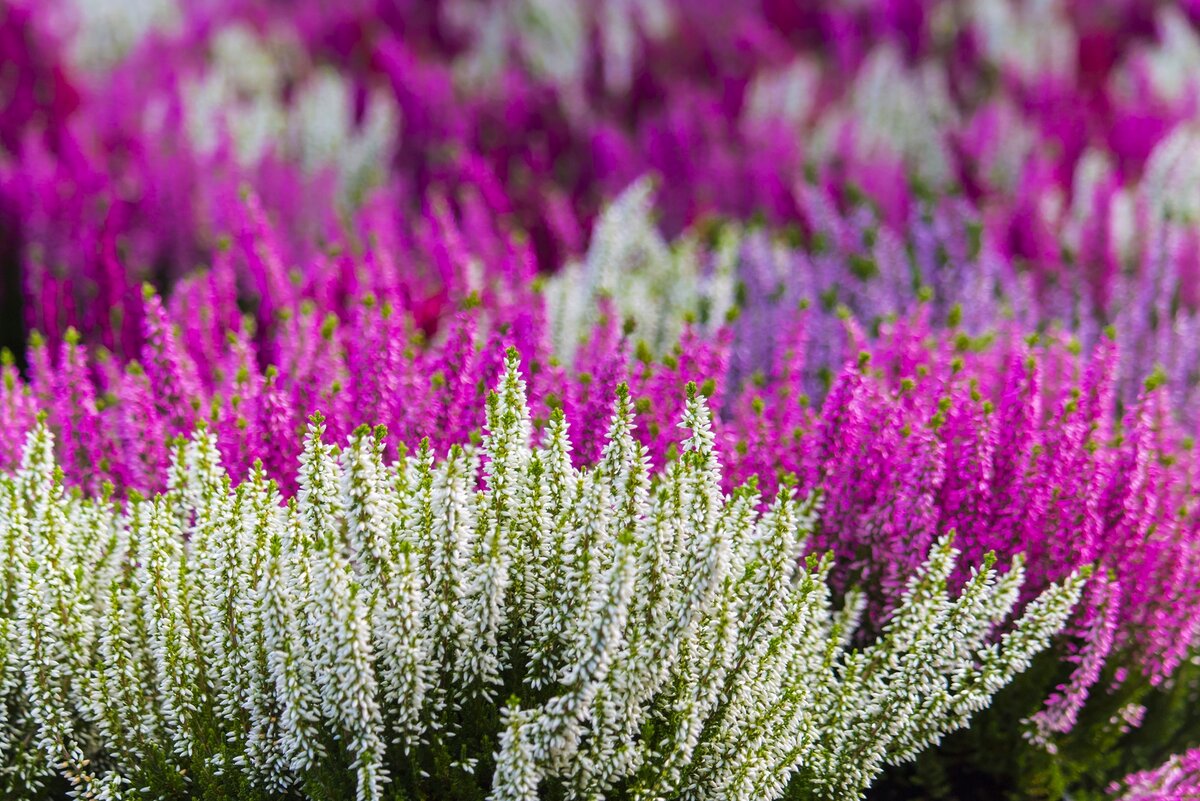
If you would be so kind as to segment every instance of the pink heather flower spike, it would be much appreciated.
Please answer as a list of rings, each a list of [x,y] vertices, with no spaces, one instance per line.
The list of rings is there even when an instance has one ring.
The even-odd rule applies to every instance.
[[[1109,789],[1110,794],[1121,801],[1186,801],[1200,796],[1200,748],[1195,748],[1173,756],[1159,767],[1129,775],[1119,782],[1114,782]]]

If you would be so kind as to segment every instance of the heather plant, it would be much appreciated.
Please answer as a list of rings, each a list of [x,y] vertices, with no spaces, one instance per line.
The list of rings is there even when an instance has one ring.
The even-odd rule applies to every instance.
[[[1087,360],[1052,340],[1032,346],[1020,338],[1004,338],[971,353],[971,339],[955,335],[938,342],[918,319],[916,326],[899,325],[836,376],[829,394],[817,411],[797,413],[793,405],[802,389],[781,380],[750,391],[727,431],[731,470],[744,458],[746,474],[794,474],[805,489],[820,488],[825,495],[821,544],[840,554],[848,581],[869,588],[872,607],[885,612],[890,594],[903,584],[905,551],[918,551],[947,528],[971,533],[959,544],[974,557],[987,550],[1027,554],[1034,585],[1098,558],[1114,572],[1115,586],[1094,586],[1095,615],[1087,625],[1102,652],[1117,620],[1123,630],[1116,651],[1132,647],[1145,674],[1159,684],[1188,658],[1198,639],[1190,609],[1199,565],[1192,555],[1197,523],[1190,500],[1195,457],[1192,441],[1175,421],[1162,375],[1149,378],[1138,401],[1120,417],[1112,401],[1117,350],[1111,340]]]
[[[861,195],[844,210],[829,191],[810,185],[798,194],[805,227],[786,232],[728,222],[667,242],[654,224],[653,186],[642,180],[618,197],[599,218],[586,256],[547,280],[545,295],[555,352],[568,361],[599,320],[615,314],[656,357],[670,351],[687,329],[714,340],[729,337],[727,384],[734,390],[758,376],[768,376],[786,356],[803,376],[802,392],[817,401],[829,390],[830,373],[855,354],[862,340],[850,320],[868,336],[919,307],[934,329],[948,326],[978,338],[1005,327],[1057,336],[1069,331],[1087,353],[1100,348],[1107,328],[1120,340],[1125,357],[1116,362],[1116,397],[1123,407],[1133,406],[1148,375],[1161,366],[1175,412],[1187,426],[1195,425],[1200,374],[1195,371],[1197,319],[1186,277],[1199,240],[1177,220],[1150,221],[1108,278],[1101,301],[1082,276],[1060,275],[1053,287],[1038,289],[1037,280],[1005,255],[1003,245],[985,226],[985,219],[962,197],[921,198],[901,227],[888,222],[871,199]],[[795,346],[799,335],[805,341],[798,363]]]
[[[638,435],[654,464],[664,464],[684,444],[676,424],[686,384],[695,381],[718,413],[713,425],[729,491],[754,476],[769,499],[782,480],[825,495],[816,547],[833,551],[832,581],[839,591],[857,585],[866,595],[870,627],[889,615],[931,544],[952,529],[974,563],[990,550],[1029,558],[1031,592],[1099,558],[1120,578],[1085,595],[1090,618],[1078,621],[1084,664],[1050,708],[1032,718],[1046,742],[1069,730],[1110,660],[1158,684],[1169,679],[1195,643],[1196,520],[1188,500],[1195,457],[1183,430],[1174,422],[1167,388],[1158,377],[1122,418],[1112,402],[1117,349],[1109,342],[1089,360],[1053,338],[1032,347],[1010,333],[989,344],[960,332],[938,338],[926,315],[885,325],[867,360],[828,374],[832,389],[822,402],[807,396],[805,316],[797,317],[794,342],[766,381],[731,387],[729,342],[690,334],[658,360],[635,346],[611,313],[577,352],[572,369],[556,366],[550,350],[535,351],[527,363],[535,433],[540,436],[559,407],[575,420],[571,460],[577,468],[599,461],[616,386],[628,383],[638,422]],[[227,472],[236,483],[250,474],[256,458],[288,494],[295,489],[289,466],[300,452],[305,415],[324,407],[331,436],[346,438],[358,418],[392,430],[389,456],[426,438],[439,457],[483,426],[483,390],[497,381],[503,364],[491,355],[506,343],[538,341],[539,316],[498,318],[467,308],[435,344],[424,344],[404,316],[366,301],[343,322],[304,309],[270,341],[281,356],[275,366],[260,368],[261,350],[245,336],[233,336],[203,359],[191,335],[192,355],[157,298],[148,294],[143,357],[127,368],[94,360],[70,337],[56,355],[40,344],[31,351],[35,378],[27,387],[10,367],[0,397],[6,418],[5,455],[14,468],[38,408],[45,407],[69,481],[95,493],[108,480],[121,491],[160,489],[170,457],[168,441],[203,420],[219,444]]]
[[[866,586],[870,603],[885,610],[905,553],[949,526],[973,533],[971,541],[959,540],[967,555],[979,547],[1027,554],[1031,587],[1080,561],[1097,561],[1099,569],[1053,654],[1016,682],[969,731],[922,758],[920,768],[888,783],[934,798],[960,798],[985,786],[1026,798],[1099,798],[1107,781],[1164,756],[1164,749],[1187,747],[1199,734],[1192,709],[1196,699],[1195,554],[1196,519],[1190,502],[1194,451],[1172,418],[1164,385],[1150,381],[1137,405],[1119,420],[1097,412],[1113,371],[1112,350],[1051,392],[1054,363],[1017,350],[1000,375],[1008,378],[992,391],[955,356],[940,376],[936,360],[919,362],[880,395],[874,358],[838,378],[811,438],[802,432],[787,448],[802,452],[809,439],[816,460],[799,462],[797,469],[816,469],[817,486],[827,487],[821,544],[836,549],[847,582]],[[920,400],[925,377],[932,377],[927,401]]]
[[[570,263],[547,281],[545,294],[556,353],[568,360],[599,318],[615,313],[656,356],[668,351],[689,328],[714,338],[725,327],[730,337],[730,381],[736,388],[757,373],[767,373],[790,346],[801,317],[806,333],[805,392],[815,397],[824,393],[817,374],[840,367],[852,345],[845,320],[851,316],[872,330],[921,303],[939,321],[952,317],[967,333],[982,334],[1008,318],[1029,329],[1038,326],[1037,302],[1028,285],[1003,257],[968,204],[960,199],[931,200],[917,208],[905,228],[891,227],[865,197],[844,211],[828,191],[809,185],[799,195],[806,226],[781,235],[763,227],[715,224],[668,244],[654,224],[653,190],[648,181],[640,181],[621,194],[599,218],[585,260]]]
[[[48,411],[47,423],[58,435],[58,452],[72,483],[94,493],[107,481],[121,493],[130,488],[144,493],[162,488],[169,455],[168,441],[203,420],[220,444],[228,472],[239,481],[260,458],[270,475],[292,491],[291,466],[299,452],[306,416],[318,408],[327,409],[330,432],[343,438],[361,421],[387,426],[394,432],[393,448],[428,437],[439,456],[453,443],[464,442],[483,424],[482,400],[503,366],[495,351],[518,341],[530,344],[530,361],[540,380],[532,401],[543,421],[549,410],[548,388],[554,380],[548,352],[536,348],[539,329],[536,305],[490,310],[471,303],[450,317],[436,341],[428,342],[415,319],[370,293],[351,303],[346,319],[320,313],[312,301],[282,315],[277,329],[258,335],[253,324],[238,317],[232,295],[226,304],[203,293],[176,295],[178,312],[169,311],[149,289],[139,298],[142,343],[130,361],[87,347],[72,329],[57,348],[36,336],[29,351],[31,381],[23,381],[12,363],[5,364],[0,396],[4,421],[3,458],[15,467],[25,433],[32,429],[38,408]],[[568,407],[579,406],[579,393],[569,393]]]
[[[31,432],[18,472],[3,477],[4,544],[4,778],[8,798],[52,798],[69,788],[87,798],[222,797],[396,798],[416,795],[533,799],[545,796],[775,798],[787,792],[813,798],[855,798],[887,763],[906,760],[970,718],[1041,650],[1067,618],[1084,579],[1076,573],[1047,589],[1007,624],[1024,576],[1020,559],[999,576],[990,555],[957,594],[946,590],[957,555],[950,537],[938,540],[879,637],[864,647],[850,647],[860,604],[833,605],[828,585],[829,558],[804,554],[819,502],[782,489],[763,511],[753,483],[725,496],[706,403],[692,388],[680,425],[691,431],[680,454],[657,479],[635,438],[630,397],[620,390],[603,456],[593,469],[572,468],[566,419],[556,415],[541,446],[534,447],[518,358],[510,352],[499,387],[487,399],[487,432],[480,447],[453,448],[441,461],[426,446],[389,463],[380,431],[362,427],[341,450],[326,442],[323,418],[313,417],[300,460],[299,493],[286,503],[260,467],[233,489],[210,431],[175,445],[167,492],[123,503],[65,492],[48,428]]]
[[[570,262],[543,282],[552,340],[556,354],[568,361],[601,320],[617,318],[658,354],[677,343],[690,322],[698,322],[709,332],[716,330],[733,308],[738,233],[731,227],[722,228],[725,247],[710,254],[695,237],[687,237],[670,244],[659,231],[654,218],[654,191],[652,182],[644,177],[622,192],[599,216],[584,260]]]

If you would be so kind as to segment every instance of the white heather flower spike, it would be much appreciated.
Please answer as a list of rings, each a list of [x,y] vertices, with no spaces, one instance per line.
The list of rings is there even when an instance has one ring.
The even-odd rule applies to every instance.
[[[138,590],[157,687],[157,697],[162,709],[166,735],[171,741],[171,752],[182,761],[192,757],[196,731],[196,716],[200,711],[203,688],[198,685],[198,661],[192,624],[213,625],[213,621],[201,621],[196,610],[187,608],[187,595],[183,590],[185,551],[181,536],[163,496],[147,502],[146,525],[138,532],[145,545],[141,565],[136,569]]]
[[[299,539],[287,535],[299,528],[299,518],[293,507],[288,513],[282,531],[278,528],[270,532],[269,550],[263,578],[257,594],[269,675],[275,690],[275,701],[280,709],[279,748],[286,758],[292,774],[301,775],[315,765],[324,754],[318,724],[318,700],[313,666],[302,624],[306,607],[305,600],[311,589],[311,580],[307,570],[306,551],[288,548],[285,544]]]
[[[539,797],[758,801],[792,795],[824,799],[858,798],[879,773],[967,723],[1061,629],[1081,589],[1078,574],[1046,590],[1012,621],[1024,574],[1021,560],[999,576],[990,556],[956,597],[945,590],[957,556],[950,537],[937,542],[880,636],[866,648],[852,647],[863,600],[853,591],[835,599],[828,584],[831,556],[805,553],[820,504],[782,490],[764,510],[753,484],[724,495],[708,407],[692,386],[681,425],[690,431],[679,456],[655,474],[634,434],[631,400],[622,387],[599,465],[573,468],[567,421],[557,412],[535,449],[518,356],[510,351],[499,386],[489,399],[484,448],[455,447],[439,462],[426,444],[396,465],[385,463],[383,431],[359,429],[338,453],[315,415],[301,456],[297,496],[286,503],[258,465],[236,489],[222,468],[214,439],[203,429],[176,449],[165,494],[114,503],[65,495],[46,427],[31,432],[19,471],[0,480],[0,798],[43,801],[56,773],[86,799],[189,797],[203,787],[310,798],[438,797],[450,786],[497,801],[533,801]]]
[[[324,422],[318,414],[310,425],[301,462],[297,510],[312,539],[310,596],[308,600],[308,617],[316,683],[322,717],[351,760],[357,779],[357,801],[380,799],[385,773],[381,765],[385,745],[369,619],[370,607],[362,586],[355,580],[353,568],[346,556],[346,516],[353,517],[339,493],[342,473],[331,448],[323,442]]]
[[[668,351],[689,326],[698,325],[711,332],[721,325],[735,304],[739,253],[744,233],[732,225],[723,226],[712,261],[702,258],[704,251],[696,234],[683,234],[673,246],[665,240],[654,222],[654,182],[646,175],[634,181],[602,211],[591,234],[589,250],[582,262],[572,260],[546,280],[544,290],[555,352],[570,361],[608,302],[619,319],[632,321],[639,335],[656,354]]]

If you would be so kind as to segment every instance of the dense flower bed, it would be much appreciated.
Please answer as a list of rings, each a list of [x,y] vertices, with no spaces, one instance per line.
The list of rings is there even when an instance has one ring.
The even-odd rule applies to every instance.
[[[1196,195],[1200,6],[998,0],[726,4],[661,0],[345,3],[9,1],[0,11],[0,264],[7,350],[0,371],[0,530],[10,565],[1,575],[0,786],[20,798],[90,797],[629,798],[956,798],[1186,798],[1195,793],[1200,720],[1200,550],[1195,433],[1200,420],[1200,201]]]

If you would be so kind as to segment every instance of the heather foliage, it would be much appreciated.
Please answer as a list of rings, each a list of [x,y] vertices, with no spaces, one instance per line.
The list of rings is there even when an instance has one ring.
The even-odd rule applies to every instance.
[[[813,798],[854,798],[890,763],[906,760],[966,721],[1041,650],[1066,619],[1082,585],[1079,573],[1051,587],[1006,624],[1025,575],[1019,560],[998,577],[990,555],[957,594],[946,589],[957,555],[949,537],[935,543],[880,635],[865,647],[849,647],[861,607],[849,598],[840,610],[830,601],[828,557],[803,556],[817,504],[781,490],[763,512],[753,484],[725,497],[706,403],[692,393],[680,424],[690,432],[681,453],[657,479],[633,434],[629,396],[621,391],[602,458],[592,470],[572,468],[567,422],[557,415],[541,447],[533,447],[519,364],[511,354],[499,387],[487,401],[487,433],[480,448],[455,448],[441,461],[426,448],[386,462],[382,432],[361,428],[341,451],[326,442],[323,419],[313,418],[300,461],[298,496],[286,503],[260,469],[233,489],[207,431],[175,447],[167,492],[124,503],[65,494],[47,428],[33,430],[16,474],[3,478],[4,548],[4,770],[7,798],[53,798],[55,774],[90,798],[275,796],[294,789],[311,798],[445,797],[519,799],[554,796],[772,798],[791,790]]]

